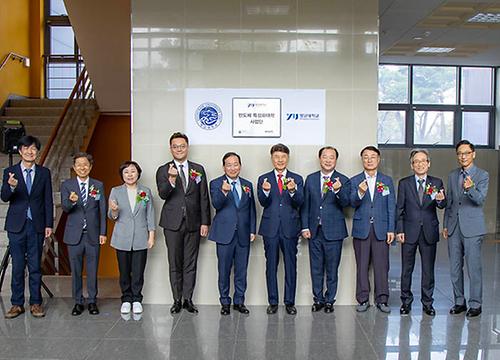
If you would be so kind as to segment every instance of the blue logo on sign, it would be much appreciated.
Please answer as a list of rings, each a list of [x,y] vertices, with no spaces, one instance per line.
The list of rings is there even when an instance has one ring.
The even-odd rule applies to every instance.
[[[202,103],[197,109],[195,113],[195,119],[198,125],[202,128],[206,130],[212,130],[216,128],[221,124],[222,120],[222,112],[219,106],[213,103]]]

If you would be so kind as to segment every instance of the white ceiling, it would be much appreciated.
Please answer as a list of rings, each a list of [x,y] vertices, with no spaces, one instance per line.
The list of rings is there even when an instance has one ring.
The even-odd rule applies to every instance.
[[[468,29],[456,27],[438,28],[427,28],[417,27],[418,23],[428,16],[435,9],[449,1],[439,0],[379,0],[380,32],[380,63],[440,64],[467,65],[481,65],[500,66],[500,29]],[[429,32],[424,39],[419,41],[425,46],[448,44],[480,44],[489,46],[487,50],[471,56],[463,57],[429,56],[384,56],[384,52],[396,44],[402,42],[406,43],[417,42],[414,37],[425,34]],[[495,3],[500,4],[500,0],[486,0],[487,3]],[[486,1],[465,1],[461,2],[474,3],[483,3]]]

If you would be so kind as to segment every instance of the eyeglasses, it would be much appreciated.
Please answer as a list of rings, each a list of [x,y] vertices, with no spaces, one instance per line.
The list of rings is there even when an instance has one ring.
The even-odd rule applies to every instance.
[[[422,164],[427,163],[430,161],[428,160],[415,160],[414,159],[413,164],[419,165]]]
[[[457,152],[457,156],[460,157],[466,157],[470,156],[473,152],[471,151],[467,151],[469,152]]]
[[[183,144],[179,145],[173,145],[172,144],[171,149],[176,150],[185,150],[187,147],[187,145]]]

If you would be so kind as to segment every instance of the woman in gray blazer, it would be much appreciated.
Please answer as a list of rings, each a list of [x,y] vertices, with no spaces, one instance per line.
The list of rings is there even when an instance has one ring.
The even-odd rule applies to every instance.
[[[142,291],[144,280],[144,273],[147,257],[147,250],[153,247],[155,240],[155,218],[151,190],[138,183],[142,170],[135,161],[126,161],[119,167],[119,172],[124,184],[112,188],[109,198],[109,204],[108,217],[115,222],[110,245],[116,249],[120,275],[120,285],[122,293],[121,313],[127,314],[132,310],[134,314],[140,314],[143,310],[141,303],[143,298]]]

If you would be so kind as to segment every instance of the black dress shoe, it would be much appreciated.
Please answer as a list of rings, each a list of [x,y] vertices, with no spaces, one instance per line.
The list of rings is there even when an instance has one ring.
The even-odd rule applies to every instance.
[[[466,314],[467,318],[476,317],[481,314],[482,310],[480,306],[479,308],[469,308],[469,309]]]
[[[411,310],[411,306],[406,304],[403,304],[400,308],[400,315],[407,315],[409,314]]]
[[[222,305],[221,308],[221,312],[220,310],[221,315],[230,315],[230,305]]]
[[[423,312],[429,316],[435,316],[436,314],[436,312],[432,305],[428,306],[424,306],[423,308]]]
[[[198,313],[198,311],[197,307],[193,304],[192,300],[186,300],[188,299],[184,300],[183,307],[185,309],[189,312],[192,313]]]
[[[449,311],[450,314],[455,315],[459,314],[466,311],[467,309],[466,305],[454,305]]]
[[[93,315],[97,315],[99,314],[99,310],[96,304],[97,303],[90,303],[89,302],[88,307],[89,314]]]
[[[243,304],[234,304],[233,307],[233,309],[243,314],[249,314],[250,312],[247,307]]]
[[[78,316],[82,314],[84,310],[84,306],[81,304],[75,304],[72,310],[71,315],[76,316]]]
[[[324,312],[326,313],[330,313],[334,312],[334,310],[333,303],[326,303],[325,305]]]
[[[174,302],[170,309],[170,313],[172,314],[176,314],[180,312],[182,308],[182,304],[180,300],[176,300],[178,301],[174,301]]]
[[[296,315],[297,313],[296,307],[293,305],[287,304],[289,305],[285,305],[285,307],[287,314],[292,315]]]
[[[317,312],[324,308],[325,305],[322,303],[314,303],[312,306],[311,311],[313,312]]]
[[[268,306],[266,311],[268,315],[269,314],[276,314],[278,310],[278,305],[276,304],[272,304]]]

